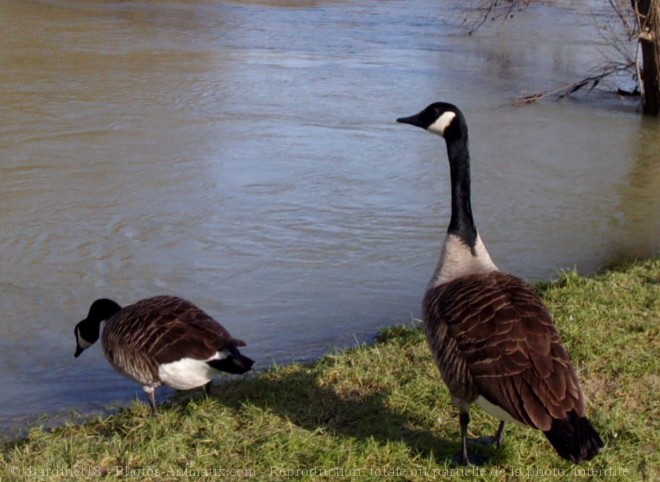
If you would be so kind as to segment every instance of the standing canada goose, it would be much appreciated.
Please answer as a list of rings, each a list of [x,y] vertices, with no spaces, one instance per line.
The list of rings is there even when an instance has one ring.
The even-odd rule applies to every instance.
[[[592,459],[604,444],[585,414],[586,408],[584,396],[570,358],[549,312],[533,288],[517,277],[499,271],[491,259],[475,227],[471,209],[470,192],[470,173],[467,124],[460,110],[449,103],[433,103],[416,115],[397,119],[401,123],[411,124],[443,137],[446,141],[451,177],[451,217],[440,258],[423,300],[423,318],[427,340],[442,376],[460,413],[462,449],[457,456],[461,464],[471,464],[466,447],[470,405],[474,402],[502,422],[491,441],[502,446],[505,422],[514,421],[542,430],[560,456],[576,463]]]
[[[190,302],[174,296],[158,296],[142,300],[123,308],[110,299],[98,299],[91,305],[87,318],[77,324],[74,331],[77,343],[75,358],[99,339],[100,322],[105,321],[102,338],[104,352],[108,360],[119,372],[141,384],[149,397],[152,408],[156,411],[154,392],[157,387],[163,384],[179,390],[187,390],[205,385],[216,375],[222,372],[241,374],[251,370],[254,361],[238,352],[237,347],[246,345],[244,341],[232,338],[228,331],[203,311]]]

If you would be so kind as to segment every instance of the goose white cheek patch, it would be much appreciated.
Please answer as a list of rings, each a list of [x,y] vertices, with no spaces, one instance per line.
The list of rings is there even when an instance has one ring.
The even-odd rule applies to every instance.
[[[456,116],[456,112],[447,111],[440,116],[434,123],[429,126],[427,130],[443,137],[445,129],[449,126]]]
[[[83,338],[80,333],[80,329],[78,328],[77,327],[76,335],[78,344],[79,344],[82,349],[86,349],[93,345],[91,343]]]

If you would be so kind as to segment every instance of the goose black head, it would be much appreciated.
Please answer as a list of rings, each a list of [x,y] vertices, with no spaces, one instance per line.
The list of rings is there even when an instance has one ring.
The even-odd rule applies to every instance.
[[[100,332],[100,323],[110,318],[122,308],[114,301],[107,299],[97,299],[91,306],[87,318],[79,322],[76,326],[74,330],[77,345],[74,357],[78,357],[83,351],[91,346],[98,340]]]
[[[464,117],[461,111],[455,106],[451,104],[443,102],[437,102],[427,106],[424,110],[412,116],[398,118],[397,122],[409,124],[420,127],[430,132],[441,136],[449,142],[454,139],[461,138],[467,142],[467,125]]]

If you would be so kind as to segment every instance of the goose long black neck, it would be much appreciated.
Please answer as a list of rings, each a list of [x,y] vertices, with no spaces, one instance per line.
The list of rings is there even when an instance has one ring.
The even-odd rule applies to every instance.
[[[112,300],[108,299],[97,299],[91,306],[88,315],[88,320],[91,320],[98,324],[102,321],[108,319],[121,310],[121,306]]]
[[[451,217],[447,233],[456,235],[474,251],[477,237],[477,232],[474,222],[471,207],[470,172],[469,153],[467,135],[467,129],[465,125],[456,127],[456,132],[446,136],[447,150],[450,167],[451,185]]]

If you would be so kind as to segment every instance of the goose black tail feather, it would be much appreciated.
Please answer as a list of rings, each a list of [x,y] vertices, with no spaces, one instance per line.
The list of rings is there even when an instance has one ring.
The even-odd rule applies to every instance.
[[[553,421],[551,429],[544,433],[552,445],[560,456],[577,464],[590,460],[598,454],[603,445],[601,438],[587,418],[579,416],[572,410],[565,419]]]
[[[214,360],[207,362],[210,366],[218,370],[233,374],[243,374],[250,370],[255,361],[239,353],[237,353],[221,360]]]

